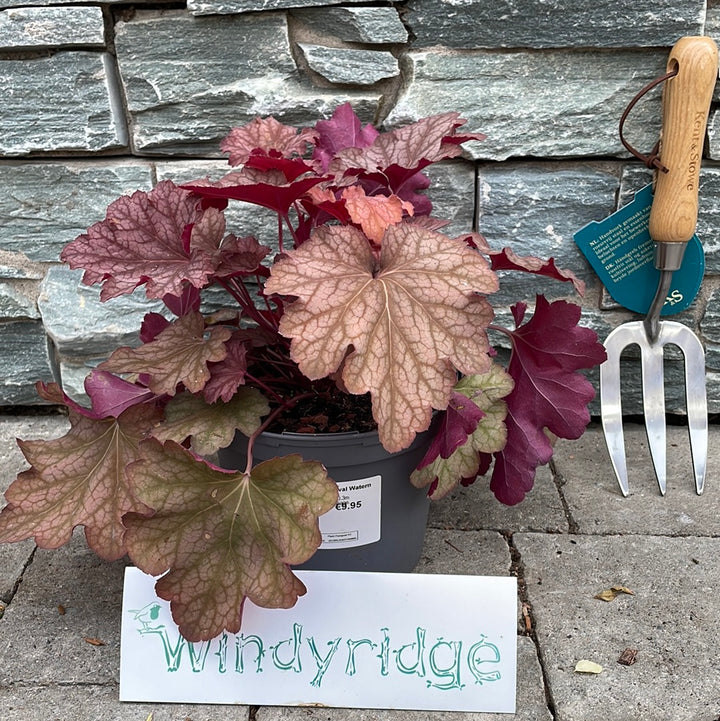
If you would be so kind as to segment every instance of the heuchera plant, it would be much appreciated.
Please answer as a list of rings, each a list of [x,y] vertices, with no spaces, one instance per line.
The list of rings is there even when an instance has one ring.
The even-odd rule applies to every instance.
[[[179,186],[170,181],[112,202],[106,216],[67,246],[61,256],[73,268],[85,268],[84,283],[102,285],[102,301],[144,287],[148,298],[162,300],[168,313],[147,313],[140,332],[141,346],[119,348],[85,381],[90,408],[72,401],[55,383],[37,385],[44,400],[68,407],[70,429],[64,437],[48,441],[18,441],[30,466],[9,488],[0,518],[0,541],[33,538],[44,549],[66,544],[76,526],[84,526],[88,545],[105,560],[127,555],[142,571],[159,576],[157,595],[169,601],[183,636],[192,641],[239,630],[244,599],[265,607],[290,607],[306,589],[289,567],[309,559],[321,542],[317,518],[335,505],[338,491],[322,465],[291,454],[253,465],[253,442],[281,414],[313,398],[329,407],[348,396],[368,396],[382,444],[391,452],[406,448],[437,414],[432,443],[410,481],[436,499],[492,469],[490,487],[502,503],[517,504],[533,486],[536,467],[551,460],[552,446],[545,429],[562,438],[579,438],[588,422],[593,387],[579,371],[603,362],[604,350],[593,331],[579,326],[579,306],[538,296],[530,319],[523,301],[511,307],[515,328],[496,327],[489,298],[498,288],[497,270],[515,270],[571,282],[582,293],[578,279],[547,261],[490,248],[478,233],[452,238],[439,231],[445,223],[432,218],[425,167],[460,154],[462,143],[483,136],[457,131],[465,122],[455,113],[438,114],[392,132],[380,133],[343,105],[328,119],[300,131],[267,117],[234,129],[221,145],[235,169],[216,183],[205,180]],[[224,211],[230,201],[257,204],[277,213],[278,252],[226,227]],[[206,459],[231,442],[238,430],[247,437],[247,467],[238,471],[223,470]],[[201,313],[201,294],[211,287],[223,288],[234,307]],[[497,363],[487,335],[490,329],[508,336],[512,349],[507,368]]]

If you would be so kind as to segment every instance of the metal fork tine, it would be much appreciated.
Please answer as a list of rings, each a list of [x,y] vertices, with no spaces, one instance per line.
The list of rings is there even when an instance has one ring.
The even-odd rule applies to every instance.
[[[632,324],[625,324],[612,331],[608,336],[605,342],[607,357],[606,361],[600,366],[600,384],[601,418],[605,438],[612,465],[622,493],[626,498],[629,494],[629,486],[624,441],[621,400],[620,367],[620,355],[629,339],[626,338],[627,326]]]
[[[663,346],[659,342],[652,344],[648,343],[646,337],[641,344],[641,358],[643,409],[649,449],[653,463],[659,488],[662,495],[666,494],[666,435],[664,389]]]
[[[666,321],[664,331],[672,339],[667,341],[675,344],[682,350],[685,360],[686,405],[688,418],[688,427],[696,490],[697,495],[703,494],[706,473],[708,438],[708,424],[704,349],[698,337],[684,325]]]

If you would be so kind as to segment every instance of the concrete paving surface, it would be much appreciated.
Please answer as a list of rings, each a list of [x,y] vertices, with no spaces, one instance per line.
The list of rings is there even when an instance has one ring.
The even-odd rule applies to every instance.
[[[600,427],[592,426],[579,442],[558,441],[554,462],[539,471],[535,488],[523,503],[510,509],[497,503],[482,480],[433,505],[419,572],[519,576],[517,712],[513,715],[336,709],[119,703],[118,694],[120,615],[124,562],[105,564],[88,551],[80,534],[58,551],[37,550],[32,542],[0,546],[0,721],[253,721],[466,721],[471,719],[537,721],[720,721],[720,427],[711,428],[709,472],[704,496],[695,496],[686,432],[683,427],[669,427],[668,495],[660,497],[651,467],[642,427],[626,428],[631,496],[623,499],[613,476]],[[0,490],[4,490],[25,465],[13,439],[61,436],[65,422],[62,417],[0,417]],[[615,585],[630,590],[609,602],[595,598],[596,594]],[[574,666],[583,659],[603,666],[599,674],[576,673]],[[629,666],[618,662],[624,656],[635,660]],[[90,645],[86,639],[101,639],[104,645]]]

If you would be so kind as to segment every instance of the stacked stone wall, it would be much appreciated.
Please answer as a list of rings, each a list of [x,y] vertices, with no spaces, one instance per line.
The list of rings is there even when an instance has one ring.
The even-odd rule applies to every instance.
[[[99,304],[97,290],[86,286],[57,260],[62,246],[103,216],[106,205],[118,195],[151,187],[164,178],[185,179],[222,174],[227,166],[216,148],[229,129],[260,115],[273,115],[287,124],[307,125],[349,100],[364,121],[391,128],[433,113],[457,110],[468,120],[466,128],[488,135],[461,159],[433,169],[435,215],[451,218],[457,232],[476,226],[494,246],[508,245],[518,252],[554,258],[586,280],[588,290],[581,301],[589,324],[604,338],[613,327],[633,317],[610,300],[573,242],[573,233],[590,221],[600,220],[630,199],[652,176],[622,149],[617,130],[619,114],[636,91],[663,71],[669,49],[680,36],[707,34],[720,41],[720,4],[713,0],[639,0],[635,2],[555,0],[413,0],[400,3],[325,3],[320,0],[205,0],[131,5],[113,2],[75,4],[58,0],[0,0],[0,369],[0,406],[37,404],[34,381],[60,375],[68,391],[81,394],[83,375],[118,343],[132,343],[146,304],[140,294]],[[720,180],[720,115],[713,105],[701,181],[701,208],[698,232],[705,245],[707,274],[698,299],[677,318],[698,332],[706,345],[710,410],[720,412]],[[627,132],[635,146],[650,150],[659,133],[660,92],[653,92],[635,109]],[[553,298],[569,296],[565,286],[507,277],[499,302],[531,301],[537,288]],[[684,410],[681,361],[668,353],[668,405],[674,412]],[[639,412],[637,362],[624,369],[626,412]],[[261,213],[236,213],[237,222],[262,237],[265,221]]]

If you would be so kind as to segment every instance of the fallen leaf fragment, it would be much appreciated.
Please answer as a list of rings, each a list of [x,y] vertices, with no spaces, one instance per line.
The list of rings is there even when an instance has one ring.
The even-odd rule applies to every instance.
[[[576,673],[583,673],[598,674],[602,672],[603,668],[600,664],[587,660],[579,660],[574,669]]]
[[[595,595],[594,598],[608,602],[613,601],[620,594],[635,595],[633,591],[625,586],[615,585],[608,589],[606,589]]]
[[[639,650],[631,648],[626,648],[622,653],[618,659],[617,663],[628,666],[632,665],[637,661],[636,657]]]
[[[105,642],[97,638],[89,637],[84,637],[84,640],[89,644],[95,646],[105,646],[106,644]]]

